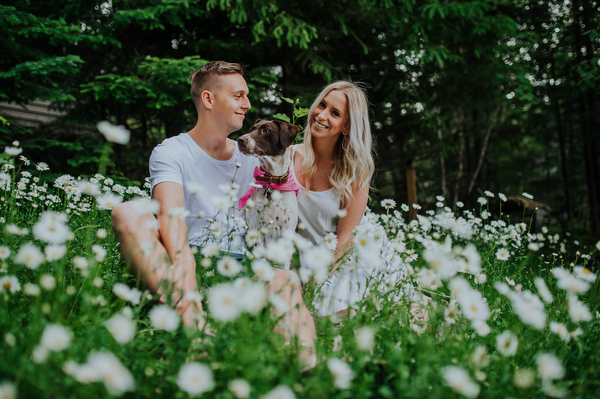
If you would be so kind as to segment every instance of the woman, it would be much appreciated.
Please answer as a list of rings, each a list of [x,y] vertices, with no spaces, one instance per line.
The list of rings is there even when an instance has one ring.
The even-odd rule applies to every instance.
[[[394,285],[406,276],[406,267],[390,247],[387,240],[381,240],[378,254],[381,266],[359,259],[353,249],[355,228],[369,226],[364,216],[368,199],[370,181],[374,172],[374,167],[367,98],[364,90],[357,84],[345,81],[338,81],[324,88],[310,108],[303,143],[294,147],[292,152],[294,176],[303,189],[298,193],[299,221],[305,228],[300,232],[315,244],[321,244],[327,235],[335,234],[337,239],[334,262],[327,281],[322,285],[320,294],[314,302],[315,307],[320,315],[339,313],[343,314],[366,294],[370,284],[381,280],[383,270],[387,284]],[[307,267],[301,256],[302,267]]]

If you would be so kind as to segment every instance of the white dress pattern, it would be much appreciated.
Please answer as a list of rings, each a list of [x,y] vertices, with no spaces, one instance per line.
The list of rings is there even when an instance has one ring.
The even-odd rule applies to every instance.
[[[330,315],[352,307],[364,298],[371,288],[377,287],[380,291],[386,286],[392,288],[406,278],[407,270],[406,266],[392,247],[379,226],[369,222],[364,215],[356,231],[367,231],[371,235],[379,233],[377,256],[366,257],[357,255],[356,251],[335,271],[333,275],[322,284],[319,295],[315,298],[313,305],[320,316]],[[333,189],[318,192],[306,190],[303,186],[297,195],[299,214],[299,221],[305,228],[299,233],[316,245],[321,244],[328,233],[337,233],[337,215],[340,209],[340,198],[335,194]],[[411,299],[419,300],[411,286],[403,286],[404,295],[409,294]],[[307,267],[301,252],[300,259],[301,267]],[[297,180],[292,162],[291,171]],[[293,156],[296,154],[293,147]]]

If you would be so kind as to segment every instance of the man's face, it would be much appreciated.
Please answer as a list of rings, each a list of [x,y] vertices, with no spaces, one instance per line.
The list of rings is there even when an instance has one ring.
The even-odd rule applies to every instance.
[[[219,77],[218,85],[212,93],[214,98],[212,113],[218,120],[218,124],[231,133],[238,130],[242,127],[245,116],[245,112],[249,110],[251,106],[248,96],[249,90],[245,80],[240,74],[224,75]]]

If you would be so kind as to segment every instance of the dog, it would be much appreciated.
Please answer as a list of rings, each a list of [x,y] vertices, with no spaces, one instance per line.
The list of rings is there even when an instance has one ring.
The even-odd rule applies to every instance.
[[[254,205],[249,213],[248,224],[250,228],[259,230],[266,228],[264,243],[279,239],[285,230],[295,230],[298,219],[298,208],[296,196],[300,187],[290,173],[291,160],[290,155],[290,147],[300,131],[299,127],[283,121],[277,120],[270,121],[258,119],[248,132],[237,139],[239,150],[244,154],[258,158],[260,166],[255,169],[254,174],[256,182],[240,200],[238,204],[239,208],[243,208],[249,198],[253,199]]]

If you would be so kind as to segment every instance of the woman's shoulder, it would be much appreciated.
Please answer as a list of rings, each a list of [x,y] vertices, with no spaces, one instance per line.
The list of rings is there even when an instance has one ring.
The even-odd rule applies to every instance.
[[[298,162],[302,162],[304,158],[305,152],[304,142],[299,144],[295,145],[292,152],[293,159]]]

